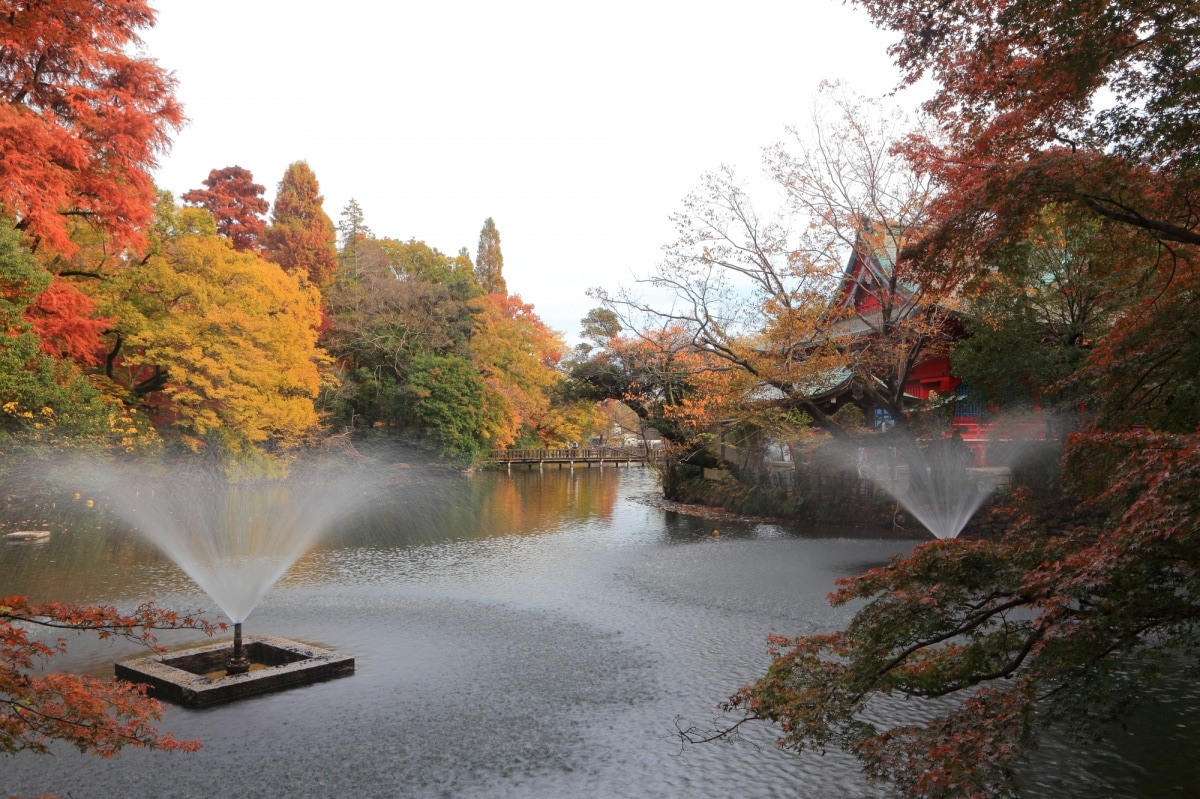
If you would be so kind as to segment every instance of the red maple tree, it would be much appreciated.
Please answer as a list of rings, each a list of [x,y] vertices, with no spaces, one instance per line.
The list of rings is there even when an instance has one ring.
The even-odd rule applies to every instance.
[[[144,0],[31,0],[9,5],[0,18],[0,184],[0,206],[33,241],[62,253],[74,252],[68,219],[82,216],[105,230],[117,244],[141,241],[141,227],[150,220],[155,198],[150,171],[185,117],[174,95],[175,79],[151,59],[135,55],[132,48],[140,43],[137,30],[154,25],[155,13]]]
[[[253,182],[252,172],[239,166],[231,166],[223,169],[213,169],[203,183],[207,189],[192,189],[181,196],[184,202],[207,209],[213,216],[219,234],[228,238],[236,250],[245,251],[257,248],[265,226],[263,215],[269,210],[269,204],[262,196],[265,190],[264,186]]]
[[[42,342],[42,350],[54,356],[65,357],[85,366],[102,363],[104,347],[101,337],[111,326],[111,320],[93,317],[97,303],[69,282],[59,277],[54,277],[46,290],[40,293],[25,313]]]
[[[127,615],[110,606],[93,607],[62,603],[31,604],[24,596],[0,597],[0,754],[27,751],[45,753],[53,740],[68,741],[82,752],[111,758],[126,746],[195,751],[201,744],[158,732],[152,723],[162,716],[162,704],[145,696],[145,686],[75,674],[38,671],[41,664],[66,650],[66,639],[40,640],[31,633],[35,627],[94,632],[102,639],[124,638],[158,650],[154,630],[195,628],[210,635],[226,625],[215,625],[193,615],[181,614],[146,603]]]
[[[950,251],[938,262],[945,267],[956,260],[950,253],[968,243],[986,250],[1020,236],[1047,203],[1079,203],[1101,217],[1141,229],[1164,243],[1200,244],[1194,211],[1200,192],[1200,124],[1192,111],[1200,92],[1191,78],[1193,55],[1200,43],[1196,4],[1159,0],[1075,0],[1068,2],[970,0],[932,5],[920,0],[858,0],[879,25],[902,34],[891,50],[909,85],[929,75],[940,87],[924,107],[939,127],[939,137],[915,136],[905,152],[944,189],[931,210],[932,232],[923,249]]]

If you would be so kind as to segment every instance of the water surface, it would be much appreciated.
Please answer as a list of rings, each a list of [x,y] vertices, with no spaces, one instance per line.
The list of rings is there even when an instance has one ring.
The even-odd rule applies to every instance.
[[[717,703],[764,670],[766,635],[812,633],[844,624],[853,609],[831,608],[825,600],[835,581],[908,551],[917,540],[752,524],[717,523],[648,507],[629,498],[656,490],[652,471],[635,469],[551,470],[432,480],[418,475],[396,488],[392,507],[359,514],[302,558],[250,615],[245,630],[296,638],[350,654],[358,661],[355,676],[205,710],[168,709],[162,728],[204,742],[198,755],[133,751],[108,762],[61,748],[56,756],[0,758],[0,796],[54,793],[77,797],[408,797],[655,798],[884,797],[889,793],[864,781],[853,760],[841,754],[795,756],[775,749],[770,727],[752,731],[749,743],[681,748],[675,724],[711,724]],[[99,506],[45,545],[0,549],[2,593],[127,605],[152,597],[179,609],[213,605],[172,565]],[[1031,779],[1037,796],[1107,796],[1133,799],[1196,795],[1200,784],[1193,758],[1165,760],[1173,747],[1195,747],[1186,723],[1199,703],[1186,685],[1166,697],[1180,712],[1154,716],[1156,743],[1139,754],[1131,742],[1081,751],[1051,741]],[[104,674],[135,649],[80,638],[58,666]],[[894,703],[887,711],[898,719],[915,718],[917,703]],[[180,632],[165,642],[182,647],[200,639]]]

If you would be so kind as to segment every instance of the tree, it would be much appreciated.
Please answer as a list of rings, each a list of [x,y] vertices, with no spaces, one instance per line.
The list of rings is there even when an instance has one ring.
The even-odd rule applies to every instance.
[[[925,107],[942,132],[944,142],[917,135],[905,149],[946,190],[932,210],[939,223],[924,247],[955,247],[961,236],[987,246],[1021,235],[1024,224],[1049,202],[1075,202],[1106,218],[1142,229],[1165,243],[1200,243],[1191,209],[1195,206],[1199,149],[1195,115],[1183,111],[1196,104],[1200,88],[1190,79],[1192,55],[1200,44],[1196,4],[1151,0],[1095,0],[1041,3],[1025,0],[998,5],[981,0],[933,6],[917,1],[858,0],[879,24],[903,36],[891,50],[909,85],[929,73],[940,86]]]
[[[1103,387],[1093,403],[1099,413],[1098,423],[1115,430],[1143,425],[1153,430],[1183,434],[1196,430],[1200,422],[1200,321],[1195,312],[1195,298],[1200,290],[1200,271],[1191,252],[1189,262],[1176,264],[1175,272],[1158,272],[1158,284],[1170,280],[1170,288],[1156,293],[1146,292],[1138,296],[1138,302],[1127,307],[1106,337],[1099,341],[1081,371],[1087,383]]]
[[[575,364],[572,375],[575,380],[588,387],[592,398],[600,402],[610,401],[621,402],[652,427],[658,424],[665,439],[682,446],[689,444],[687,437],[668,423],[668,408],[678,404],[691,393],[690,379],[697,367],[704,368],[714,364],[693,357],[688,332],[678,327],[655,329],[647,327],[623,337],[611,339],[604,349],[592,353],[588,359]]]
[[[442,354],[453,351],[465,351],[473,325],[474,310],[468,304],[478,291],[470,278],[469,263],[463,264],[418,241],[401,242],[390,239],[363,239],[358,242],[353,262],[344,260],[336,281],[325,291],[333,322],[325,337],[332,351],[364,365],[385,362],[398,373],[419,351]]]
[[[787,205],[774,219],[761,218],[741,181],[729,167],[706,175],[702,187],[685,198],[683,211],[675,216],[678,239],[666,247],[667,257],[644,282],[673,300],[668,308],[661,300],[645,301],[629,293],[594,292],[610,309],[668,320],[688,332],[692,347],[747,373],[778,396],[774,403],[783,414],[799,412],[833,435],[852,433],[821,398],[842,384],[851,386],[850,398],[864,409],[884,409],[899,426],[907,426],[912,402],[906,397],[910,373],[923,361],[946,355],[955,333],[956,286],[953,280],[919,279],[912,262],[903,256],[904,245],[924,228],[931,189],[928,182],[891,153],[907,123],[901,115],[827,84],[814,108],[811,128],[767,150],[767,170],[787,198]]]
[[[270,223],[263,235],[263,243],[267,259],[281,266],[287,272],[301,275],[316,287],[324,287],[332,277],[337,264],[336,238],[333,224],[323,209],[323,201],[316,176],[306,162],[298,161],[290,164],[279,184]]]
[[[110,325],[110,320],[95,317],[96,303],[63,278],[54,277],[45,291],[38,295],[26,314],[42,342],[42,349],[49,354],[68,359],[84,365],[95,365],[102,361],[103,344],[102,337]]]
[[[22,235],[11,226],[0,226],[0,454],[10,455],[15,447],[30,445],[65,447],[132,447],[145,440],[148,426],[130,417],[126,410],[102,395],[71,360],[60,359],[58,352],[47,352],[48,345],[61,343],[53,335],[44,340],[34,329],[39,318],[33,311],[55,282],[21,243]]]
[[[318,424],[313,402],[318,390],[320,354],[316,342],[320,316],[317,290],[253,254],[236,252],[228,241],[218,237],[210,216],[202,209],[183,209],[178,213],[177,230],[160,251],[107,283],[107,313],[115,319],[116,343],[108,364],[110,373],[153,404],[161,422],[174,424],[192,444],[214,436],[235,449],[259,446],[292,447]]]
[[[877,22],[903,35],[892,51],[909,84],[930,73],[941,85],[925,108],[940,130],[940,137],[914,136],[903,151],[939,188],[926,233],[909,253],[928,272],[973,271],[1027,236],[1049,204],[1074,205],[1128,233],[1131,302],[1087,361],[1087,369],[1110,386],[1098,400],[1106,424],[1137,422],[1186,432],[1195,413],[1197,329],[1176,321],[1191,319],[1186,309],[1200,282],[1196,261],[1200,235],[1194,210],[1200,200],[1200,155],[1194,115],[1183,111],[1196,105],[1200,88],[1191,79],[1192,55],[1200,41],[1197,4],[1141,0],[1036,3],[1023,0],[998,6],[977,0],[929,8],[924,3],[860,1]]]
[[[586,441],[604,426],[606,418],[603,405],[581,396],[575,383],[561,375],[546,391],[548,406],[539,414],[531,417],[528,421],[532,440],[547,448],[560,448]]]
[[[493,220],[490,216],[485,222],[480,234],[476,258],[475,269],[476,280],[486,293],[506,294],[507,290],[505,280],[502,273],[503,267],[503,257],[500,246],[500,236]]]
[[[600,446],[622,446],[626,437],[631,436],[643,437],[647,429],[647,424],[629,406],[622,402],[609,399],[596,404],[597,409],[600,416],[599,440]]]
[[[580,320],[581,328],[581,337],[596,346],[602,346],[622,332],[621,320],[615,312],[606,308],[600,307],[590,310],[584,318]]]
[[[142,228],[152,217],[155,196],[150,174],[160,153],[169,146],[171,133],[182,125],[184,116],[174,95],[175,80],[152,60],[134,55],[138,30],[154,25],[154,13],[144,0],[111,3],[100,0],[35,0],[10,7],[0,20],[0,141],[4,149],[0,162],[0,207],[34,243],[68,255],[77,248],[70,236],[71,220],[85,218],[104,230],[116,246],[142,242]]]
[[[1200,158],[1195,115],[1184,111],[1197,103],[1200,87],[1191,78],[1192,56],[1200,40],[1197,4],[1142,0],[1034,3],[1024,0],[998,5],[976,1],[929,7],[925,3],[860,0],[876,21],[903,36],[892,50],[909,84],[930,73],[941,85],[925,107],[940,131],[940,137],[915,136],[903,145],[905,154],[939,189],[925,234],[908,253],[927,273],[973,272],[1019,245],[1041,221],[1047,206],[1069,205],[1086,212],[1122,239],[1126,300],[1105,338],[1096,342],[1082,370],[1105,389],[1094,399],[1104,425],[1147,424],[1159,429],[1190,433],[1200,410],[1195,403],[1200,336],[1188,307],[1200,285],[1196,246],[1200,241],[1195,209],[1200,201]]]
[[[572,368],[572,380],[589,388],[586,396],[595,401],[622,402],[648,426],[657,429],[666,445],[665,457],[660,461],[664,495],[669,499],[679,498],[682,485],[706,468],[724,465],[712,447],[719,435],[719,426],[734,414],[754,385],[751,375],[715,355],[694,348],[691,333],[681,326],[671,325],[656,329],[625,325],[636,332],[610,340],[606,346]]]
[[[892,51],[910,83],[929,73],[942,85],[925,107],[941,135],[910,137],[902,151],[937,188],[921,235],[903,249],[921,279],[998,284],[1014,305],[1006,324],[1031,328],[1058,354],[1034,346],[1028,363],[1084,384],[1097,413],[1090,427],[1071,437],[1062,464],[1065,492],[1055,510],[1072,521],[1053,527],[1036,504],[1014,501],[1004,533],[990,540],[945,540],[918,546],[911,555],[843,582],[833,601],[863,603],[845,630],[772,641],[774,661],[765,676],[732,697],[726,708],[781,725],[783,746],[798,749],[840,746],[858,757],[871,777],[893,781],[908,797],[1014,797],[1021,789],[1014,770],[1050,724],[1086,740],[1102,733],[1164,669],[1194,678],[1200,614],[1199,552],[1200,402],[1200,333],[1192,307],[1200,285],[1196,254],[1197,146],[1193,108],[1199,86],[1190,78],[1200,29],[1195,2],[925,2],[858,0],[877,21],[903,36]],[[954,700],[924,707],[926,722],[886,725],[869,708],[887,696]],[[1100,304],[1087,313],[1075,301]]]
[[[469,258],[461,255],[451,258],[419,241],[402,242],[390,239],[364,238],[357,242],[353,258],[343,257],[335,279],[325,291],[330,320],[322,338],[325,345],[337,361],[342,374],[342,384],[336,399],[341,421],[355,426],[395,431],[413,431],[416,421],[410,377],[420,359],[454,357],[466,359],[477,310],[471,302],[480,292],[474,281]],[[457,360],[447,373],[457,374]]]
[[[1082,403],[1094,406],[1101,393],[1086,369],[1088,359],[1138,293],[1137,272],[1128,267],[1153,255],[1129,240],[1129,232],[1076,206],[1050,206],[1022,242],[1009,248],[994,261],[995,268],[977,277],[969,288],[964,338],[956,344],[952,357],[952,371],[969,385],[976,397],[996,404],[1003,410],[1027,410],[1032,396],[1047,414],[1076,411]]]
[[[488,408],[485,403],[485,386],[477,371],[465,358],[455,355],[434,355],[422,354],[414,362],[407,375],[406,391],[411,395],[413,419],[421,437],[433,445],[445,456],[468,463],[474,460],[484,446],[484,431],[499,426],[499,421],[488,417],[496,412],[495,406]]]
[[[161,703],[145,696],[146,686],[80,675],[42,671],[42,664],[67,650],[66,638],[59,638],[52,644],[30,635],[33,628],[95,632],[102,639],[121,638],[163,651],[156,643],[155,629],[198,629],[209,635],[224,628],[192,615],[183,615],[146,603],[127,615],[110,606],[92,607],[59,603],[32,604],[23,596],[0,597],[0,753],[11,754],[22,751],[48,753],[52,741],[67,741],[84,753],[111,758],[127,746],[191,752],[199,749],[199,741],[183,741],[159,732],[152,724],[162,715]]]
[[[263,216],[271,206],[262,196],[265,190],[262,185],[255,183],[251,172],[239,166],[231,166],[220,170],[214,169],[203,182],[207,189],[194,189],[183,194],[181,199],[186,203],[207,209],[213,217],[218,233],[230,240],[235,250],[244,251],[257,249],[265,227]]]
[[[338,252],[339,268],[344,272],[348,272],[352,275],[357,275],[358,248],[360,243],[373,237],[370,228],[366,226],[364,212],[355,199],[352,198],[342,212],[338,226],[338,233],[341,240],[341,247]]]
[[[545,325],[534,312],[533,306],[522,302],[519,297],[502,294],[487,294],[479,300],[481,307],[470,344],[471,357],[487,388],[485,407],[489,409],[488,417],[500,423],[486,433],[491,447],[503,448],[511,445],[520,438],[536,438],[535,430],[548,420],[550,409],[550,395],[562,378],[556,367],[564,354],[565,346],[560,336]]]

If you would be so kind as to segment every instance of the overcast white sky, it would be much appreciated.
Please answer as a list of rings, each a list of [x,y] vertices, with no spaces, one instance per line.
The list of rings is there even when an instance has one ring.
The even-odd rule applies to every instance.
[[[482,221],[493,216],[500,233],[508,289],[534,305],[539,317],[575,343],[581,317],[595,304],[584,294],[589,287],[626,285],[657,263],[673,232],[668,219],[704,172],[731,163],[744,174],[758,173],[761,148],[782,137],[785,125],[805,125],[820,80],[842,79],[861,94],[880,96],[895,87],[899,77],[885,51],[893,36],[873,29],[863,11],[835,0],[617,0],[591,5],[553,0],[435,0],[431,2],[272,0],[159,2],[158,25],[144,35],[147,53],[176,74],[189,122],[155,176],[160,186],[178,195],[200,185],[211,169],[238,165],[250,170],[270,201],[288,163],[303,159],[316,171],[333,222],[353,196],[376,236],[421,240],[451,255],[465,245],[474,258]]]

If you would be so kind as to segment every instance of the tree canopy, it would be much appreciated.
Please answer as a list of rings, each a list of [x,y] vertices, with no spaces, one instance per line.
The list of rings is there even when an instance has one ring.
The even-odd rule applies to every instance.
[[[465,251],[452,258],[420,242],[371,237],[357,205],[347,209],[338,275],[326,292],[331,320],[323,340],[338,362],[342,385],[330,401],[338,418],[355,426],[410,434],[455,458],[473,458],[486,449],[507,446],[519,440],[560,442],[580,437],[580,421],[587,417],[574,411],[578,401],[559,390],[564,377],[556,368],[566,348],[559,335],[542,324],[532,307],[513,295],[486,292],[476,281],[476,271]]]
[[[1106,388],[1092,399],[1106,426],[1135,423],[1183,433],[1195,431],[1198,337],[1188,307],[1198,287],[1196,207],[1200,197],[1200,168],[1192,112],[1199,90],[1190,70],[1200,28],[1197,4],[1137,0],[1073,3],[957,3],[928,8],[922,3],[860,2],[879,24],[902,34],[892,51],[909,82],[929,73],[940,86],[925,108],[939,135],[914,135],[901,148],[917,169],[927,172],[938,191],[930,210],[926,234],[910,247],[910,255],[931,275],[978,270],[980,264],[1013,264],[1013,252],[1035,237],[1049,207],[1072,206],[1093,218],[1092,240],[1115,250],[1124,302],[1108,321],[1106,335],[1094,341],[1079,374]]]
[[[39,298],[44,297],[53,281],[29,251],[21,245],[21,233],[9,227],[0,229],[0,453],[11,453],[13,445],[30,444],[65,446],[117,441],[124,436],[116,434],[112,407],[72,361],[66,360],[40,336],[29,317]]]
[[[955,361],[997,397],[1014,384],[1064,398],[1084,410],[1085,427],[1066,439],[1061,492],[1050,509],[1018,493],[999,513],[1005,532],[979,540],[952,539],[919,545],[911,555],[842,582],[832,601],[862,605],[846,629],[771,641],[773,662],[763,677],[731,697],[725,709],[780,725],[782,746],[797,750],[840,746],[860,759],[866,773],[914,797],[1007,797],[1021,794],[1017,769],[1049,727],[1084,740],[1106,732],[1164,669],[1194,679],[1200,627],[1197,541],[1200,405],[1195,401],[1200,347],[1192,304],[1197,293],[1196,159],[1194,58],[1200,8],[1190,2],[956,2],[858,0],[880,25],[901,33],[893,52],[909,83],[928,75],[940,84],[924,111],[934,131],[912,133],[896,149],[931,186],[921,230],[899,248],[915,282],[950,285],[963,296],[973,338],[960,345]],[[874,710],[884,697],[954,701],[920,705],[921,721],[886,722]],[[715,733],[730,735],[744,720]]]
[[[500,244],[500,235],[493,220],[490,216],[485,221],[480,233],[475,264],[476,280],[486,293],[507,294],[507,289],[503,273],[504,261]]]
[[[264,231],[262,239],[267,259],[282,266],[288,273],[298,273],[315,286],[322,287],[331,279],[337,263],[336,238],[334,225],[323,208],[323,201],[316,175],[305,161],[298,161],[290,164],[279,184],[269,226]]]
[[[766,151],[765,167],[784,203],[768,216],[733,169],[710,172],[674,218],[677,235],[646,282],[659,299],[600,289],[566,380],[562,341],[507,284],[496,222],[485,219],[475,256],[445,254],[419,240],[376,237],[353,199],[335,231],[311,166],[299,160],[286,168],[266,226],[264,190],[241,166],[213,170],[180,210],[149,176],[184,119],[172,76],[138,51],[138,34],[156,18],[145,0],[30,0],[9,5],[0,27],[0,473],[17,447],[93,447],[115,456],[168,443],[260,453],[296,448],[324,426],[424,442],[448,458],[470,462],[493,445],[565,443],[587,432],[590,401],[619,402],[667,440],[663,486],[669,495],[682,475],[727,464],[722,438],[734,425],[788,435],[812,423],[835,435],[861,434],[862,420],[819,399],[832,384],[849,386],[850,405],[886,410],[897,425],[917,427],[906,385],[918,362],[952,353],[954,368],[996,403],[1022,391],[1045,406],[1072,407],[1083,425],[1067,440],[1058,508],[1071,524],[1050,526],[1043,508],[1018,493],[1001,513],[1006,532],[985,540],[937,541],[840,585],[833,601],[861,607],[847,629],[774,640],[769,672],[730,698],[727,710],[779,724],[787,748],[842,747],[861,759],[867,773],[920,797],[1008,796],[1020,790],[1013,770],[1052,722],[1088,736],[1119,716],[1163,662],[1196,677],[1200,495],[1200,268],[1200,139],[1198,132],[1200,5],[1196,0],[855,0],[879,25],[900,35],[891,51],[908,86],[928,76],[938,85],[918,128],[883,106],[825,85],[812,123]],[[31,639],[25,625],[40,624],[137,637],[151,627],[203,624],[147,608],[131,613],[30,603],[13,596],[0,601],[0,751],[39,749],[55,738],[104,756],[128,744],[190,749],[148,727],[158,709],[133,689],[37,670],[56,649]],[[878,697],[957,700],[928,707],[924,722],[887,724],[872,713]]]
[[[257,249],[265,227],[263,216],[271,206],[262,196],[265,190],[263,186],[254,182],[251,172],[236,165],[222,169],[213,169],[203,183],[206,189],[194,189],[183,194],[181,198],[185,203],[205,208],[213,217],[218,233],[230,240],[235,250],[242,251]]]
[[[926,224],[931,192],[929,181],[892,152],[906,130],[904,118],[835,84],[825,84],[814,107],[810,127],[791,130],[791,140],[768,148],[764,166],[785,198],[784,206],[771,215],[760,213],[744,183],[730,167],[708,174],[674,217],[678,238],[664,248],[667,256],[644,281],[655,291],[648,299],[629,291],[592,290],[612,310],[622,315],[626,327],[649,329],[668,322],[689,339],[689,346],[727,369],[741,370],[764,388],[782,413],[802,413],[835,436],[846,433],[847,425],[822,401],[827,392],[843,384],[851,385],[853,400],[865,407],[886,409],[897,424],[906,425],[910,405],[905,393],[911,372],[920,362],[948,354],[957,302],[954,280],[918,279],[913,261],[903,256],[904,247]],[[847,262],[860,267],[847,272]]]
[[[1144,687],[1165,669],[1177,668],[1195,678],[1198,610],[1196,498],[1200,489],[1196,438],[1124,433],[1081,438],[1069,451],[1066,466],[1072,496],[1094,504],[1107,521],[1055,535],[1034,514],[1019,514],[999,540],[941,540],[918,546],[912,555],[842,582],[832,599],[835,604],[864,603],[847,629],[796,638],[772,637],[773,663],[764,676],[732,697],[726,709],[780,724],[783,746],[798,751],[837,746],[857,755],[869,776],[891,782],[912,797],[1004,797],[1020,795],[1016,769],[1049,726],[1083,742],[1107,730],[1142,697]],[[872,703],[889,696],[922,699],[959,696],[952,708],[929,707],[923,722],[886,724],[872,710]]]
[[[858,0],[879,25],[902,34],[891,50],[908,83],[928,74],[938,83],[937,92],[925,106],[942,137],[917,136],[907,146],[908,155],[946,188],[933,211],[940,222],[926,246],[947,247],[963,236],[981,246],[997,245],[1023,233],[1023,225],[1047,202],[1077,202],[1098,215],[1139,228],[1165,243],[1200,244],[1194,216],[1198,148],[1193,108],[1200,90],[1190,76],[1200,31],[1195,4],[1149,0],[1093,0],[1043,3],[1021,0],[1000,5],[980,0],[929,7],[925,2]]]
[[[69,255],[76,247],[71,238],[71,219],[85,219],[100,227],[118,246],[142,241],[144,228],[152,216],[155,197],[150,172],[185,118],[175,95],[175,79],[152,60],[134,54],[138,31],[154,24],[155,14],[145,0],[112,3],[101,0],[34,0],[14,6],[0,17],[0,89],[0,210],[35,242]]]
[[[564,378],[556,368],[566,348],[561,336],[548,328],[536,315],[533,307],[515,296],[490,293],[480,299],[480,309],[470,347],[470,354],[487,388],[484,404],[497,424],[487,432],[488,444],[494,448],[505,448],[521,438],[531,438],[534,430],[548,426],[553,387]]]
[[[162,717],[162,704],[145,696],[145,687],[120,681],[58,672],[38,673],[45,662],[68,649],[65,636],[49,643],[30,633],[36,628],[95,633],[102,639],[126,638],[159,651],[154,631],[165,629],[199,629],[210,635],[225,626],[207,622],[198,616],[178,613],[147,603],[126,614],[111,606],[91,607],[61,603],[31,603],[23,596],[0,597],[0,755],[26,751],[47,753],[53,740],[67,741],[84,753],[110,758],[126,747],[142,747],[195,752],[200,742],[183,740],[159,732],[153,723]]]
[[[227,240],[218,237],[207,213],[195,208],[180,211],[184,231],[168,243],[164,251],[125,271],[107,285],[111,298],[107,307],[122,338],[121,354],[113,369],[144,396],[159,391],[162,399],[150,399],[159,415],[198,440],[215,435],[234,446],[272,441],[276,446],[293,447],[318,424],[313,404],[319,383],[317,339],[320,318],[317,292],[294,276],[250,253],[238,253]],[[187,218],[202,214],[199,224],[189,225]],[[153,377],[149,382],[135,377],[149,371]]]

